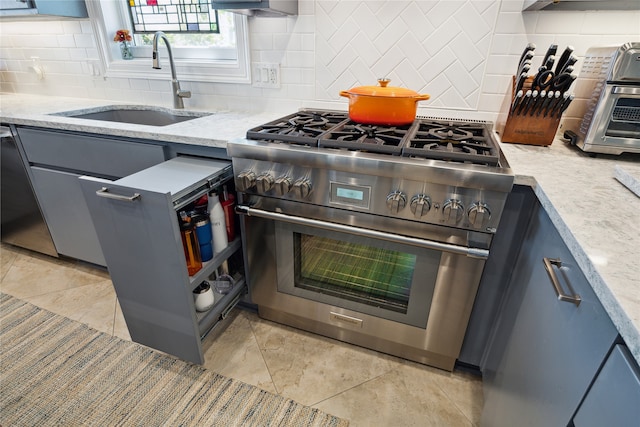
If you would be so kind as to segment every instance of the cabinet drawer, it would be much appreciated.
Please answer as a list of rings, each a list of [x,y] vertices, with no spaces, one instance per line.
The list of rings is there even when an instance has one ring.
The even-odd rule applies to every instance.
[[[18,128],[18,134],[28,160],[31,164],[44,165],[81,172],[87,172],[93,175],[120,178],[165,161],[164,147],[160,145],[147,144],[71,133],[27,128]]]

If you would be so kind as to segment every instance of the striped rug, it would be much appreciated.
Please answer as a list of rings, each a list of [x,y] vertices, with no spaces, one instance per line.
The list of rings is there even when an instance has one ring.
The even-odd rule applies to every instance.
[[[140,345],[101,333],[83,324],[52,313],[5,294],[0,295],[0,426],[256,426],[348,426],[346,421],[238,381],[218,375],[199,366],[172,357]]]

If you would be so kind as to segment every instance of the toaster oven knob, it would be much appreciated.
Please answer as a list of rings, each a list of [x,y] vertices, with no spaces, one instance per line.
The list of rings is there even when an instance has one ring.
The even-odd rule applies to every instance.
[[[397,213],[403,209],[406,205],[406,198],[405,194],[401,191],[396,190],[390,193],[387,197],[386,203],[389,210],[393,213]]]
[[[258,192],[262,194],[266,193],[271,190],[274,184],[274,179],[271,174],[267,173],[259,175],[256,179],[256,185]]]
[[[236,186],[238,191],[244,192],[250,189],[255,185],[256,181],[256,174],[250,170],[239,173],[236,179]]]
[[[298,179],[293,185],[293,191],[299,199],[307,199],[311,192],[312,188],[311,182],[307,179]]]
[[[451,224],[455,224],[459,222],[462,217],[464,212],[464,208],[461,202],[455,199],[449,199],[444,202],[442,212],[445,222]]]
[[[410,205],[411,212],[418,218],[419,218],[426,214],[430,210],[431,206],[431,200],[429,196],[423,194],[419,194],[414,196],[411,200]]]
[[[283,196],[288,193],[291,189],[293,184],[291,179],[287,176],[281,176],[275,180],[274,186],[274,190],[277,196]]]
[[[485,203],[479,202],[472,204],[468,211],[469,222],[476,227],[485,227],[491,217],[491,213],[488,206]]]

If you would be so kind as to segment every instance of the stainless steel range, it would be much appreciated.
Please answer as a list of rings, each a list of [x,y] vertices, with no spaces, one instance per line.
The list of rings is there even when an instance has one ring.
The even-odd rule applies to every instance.
[[[230,141],[227,150],[232,158],[243,233],[248,283],[261,317],[451,371],[460,350],[481,275],[507,197],[514,178],[499,149],[491,123],[419,117],[411,125],[388,127],[358,124],[349,120],[346,112],[322,110],[303,110],[248,131],[245,139]]]

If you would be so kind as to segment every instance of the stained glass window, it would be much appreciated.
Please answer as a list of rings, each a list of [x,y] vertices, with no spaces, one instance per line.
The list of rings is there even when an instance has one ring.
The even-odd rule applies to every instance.
[[[158,31],[169,33],[219,33],[217,10],[211,9],[210,0],[128,0],[131,19],[134,33],[152,33]]]

